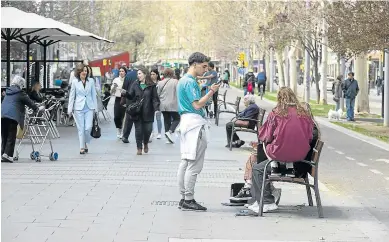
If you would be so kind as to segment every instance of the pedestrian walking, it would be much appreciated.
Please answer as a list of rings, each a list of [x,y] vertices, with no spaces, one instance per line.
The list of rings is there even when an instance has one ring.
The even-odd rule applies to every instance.
[[[162,128],[162,115],[160,111],[156,111],[155,113],[155,117],[157,129],[157,132],[153,131],[154,135],[156,133],[158,134],[155,135],[157,139],[161,139],[162,135],[161,136]],[[158,89],[158,84],[161,80],[160,75],[158,69],[154,68],[156,69],[152,69],[150,73],[151,79],[157,87]]]
[[[177,87],[178,109],[181,116],[181,120],[179,130],[180,134],[181,152],[181,162],[178,169],[178,181],[181,198],[179,204],[179,208],[191,210],[205,211],[207,208],[197,203],[194,197],[194,190],[197,176],[203,168],[205,152],[207,147],[207,138],[206,131],[208,127],[205,117],[204,107],[209,99],[218,91],[220,85],[212,84],[208,93],[203,97],[201,97],[201,91],[196,79],[196,77],[202,76],[205,72],[208,66],[209,58],[202,53],[196,52],[191,54],[188,60],[189,64],[189,71],[179,81]]]
[[[115,96],[114,111],[114,121],[117,131],[117,138],[121,139],[123,135],[122,131],[123,123],[125,112],[125,108],[124,104],[121,103],[122,91],[125,75],[126,77],[127,69],[124,67],[120,67],[119,70],[119,76],[114,79],[112,83],[111,90],[111,95]]]
[[[341,99],[343,94],[342,89],[342,82],[343,76],[341,75],[339,75],[334,82],[334,93],[333,100],[334,100],[336,105],[335,110],[336,111],[337,111],[341,108],[340,105],[340,99]]]
[[[144,67],[140,67],[137,74],[138,80],[132,85],[128,96],[133,102],[134,110],[129,112],[127,107],[127,113],[133,121],[135,125],[135,134],[137,146],[137,155],[142,155],[142,147],[144,153],[148,153],[149,151],[148,143],[152,132],[154,119],[156,111],[159,111],[160,101],[158,97],[157,90],[155,83],[151,80],[150,72]]]
[[[133,102],[129,96],[127,95],[130,91],[132,86],[135,82],[137,79],[137,74],[138,70],[136,68],[134,64],[130,64],[129,67],[130,69],[128,70],[124,80],[122,91],[122,101],[121,103],[126,105],[127,107],[133,103]],[[125,117],[122,140],[123,143],[129,143],[128,139],[132,129],[133,125],[133,121],[130,116],[126,112]]]
[[[379,96],[381,92],[383,82],[382,78],[378,76],[375,83],[376,84],[377,96]]]
[[[347,117],[347,121],[355,121],[354,116],[355,99],[358,94],[359,90],[358,82],[354,78],[354,74],[355,73],[351,72],[348,75],[348,79],[345,80],[342,87],[344,95],[344,97],[346,101]]]
[[[168,67],[164,72],[165,79],[159,82],[157,86],[158,95],[161,103],[160,105],[160,109],[162,113],[164,121],[165,132],[165,136],[167,139],[167,143],[174,143],[174,140],[172,136],[174,132],[180,121],[180,116],[178,112],[177,95],[177,89],[178,80],[175,78],[173,70]]]
[[[69,97],[68,112],[69,116],[73,114],[75,119],[78,131],[79,140],[80,144],[80,154],[88,153],[88,148],[87,144],[89,144],[91,140],[91,131],[93,122],[93,118],[94,112],[97,112],[97,105],[96,90],[94,80],[91,78],[87,78],[88,74],[88,68],[83,64],[78,64],[76,68],[75,76],[77,79],[73,81]]]
[[[15,76],[11,82],[11,86],[6,89],[4,99],[1,105],[1,135],[2,139],[1,146],[1,150],[2,162],[13,162],[13,155],[16,141],[17,129],[18,124],[23,131],[24,128],[25,110],[25,106],[27,106],[35,111],[38,111],[38,108],[34,103],[22,89],[24,85],[25,81],[21,76]],[[39,109],[43,110],[45,106],[41,106]]]

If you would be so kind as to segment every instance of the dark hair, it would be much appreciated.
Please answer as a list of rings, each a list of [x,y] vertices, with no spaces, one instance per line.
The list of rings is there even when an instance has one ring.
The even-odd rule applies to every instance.
[[[173,69],[169,68],[168,68],[164,70],[164,77],[173,78],[174,78],[175,75]]]
[[[208,63],[209,67],[214,68],[214,63],[212,62],[210,62]]]
[[[88,74],[89,76],[88,77],[94,78],[92,68],[88,65],[86,66],[88,70]]]
[[[180,69],[176,68],[174,71],[175,73],[176,79],[180,79],[180,75],[181,73]]]
[[[349,72],[348,75],[352,75],[354,78],[354,72]]]
[[[159,72],[157,68],[153,68],[150,73],[152,72],[156,74],[157,76],[157,81],[160,81],[161,79]]]
[[[210,60],[211,59],[202,53],[198,52],[195,52],[193,53],[189,56],[188,61],[189,65],[193,65],[195,63],[200,63],[209,62]]]
[[[148,85],[154,85],[154,83],[151,78],[149,70],[145,67],[144,66],[140,66],[138,69],[138,71],[141,71],[145,76],[145,84]]]
[[[119,69],[120,72],[120,69],[123,69],[126,75],[127,73],[127,69],[123,66],[122,65]]]
[[[74,73],[75,77],[78,77],[76,78],[80,79],[80,73],[83,72],[84,68],[87,67],[87,66],[81,63],[80,63],[78,64],[77,65],[75,71],[75,75]],[[89,68],[87,68],[87,78],[89,74]]]

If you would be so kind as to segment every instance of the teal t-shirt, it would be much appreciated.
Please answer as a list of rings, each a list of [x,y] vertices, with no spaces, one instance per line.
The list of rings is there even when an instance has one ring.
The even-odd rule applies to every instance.
[[[199,86],[197,82],[194,77],[189,74],[185,74],[179,81],[177,87],[177,89],[178,111],[180,115],[187,113],[193,113],[201,115],[203,117],[205,117],[205,113],[203,109],[204,108],[197,110],[193,107],[192,102],[200,100],[201,96],[201,91]]]

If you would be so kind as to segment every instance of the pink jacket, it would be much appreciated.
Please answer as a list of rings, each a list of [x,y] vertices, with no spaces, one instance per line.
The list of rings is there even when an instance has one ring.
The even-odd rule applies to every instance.
[[[286,117],[277,116],[273,111],[269,114],[266,121],[260,129],[258,133],[258,139],[263,142],[267,142],[266,151],[271,159],[282,162],[292,162],[304,160],[310,148],[310,142],[313,136],[313,120],[309,117],[299,117],[295,107],[289,107],[288,116]]]

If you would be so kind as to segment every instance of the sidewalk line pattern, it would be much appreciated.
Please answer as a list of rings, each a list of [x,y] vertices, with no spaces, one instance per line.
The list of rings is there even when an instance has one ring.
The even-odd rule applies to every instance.
[[[346,156],[346,159],[353,161],[356,160],[354,158]]]
[[[382,175],[383,173],[375,169],[370,169],[370,171],[376,174],[378,174]]]
[[[345,153],[341,151],[335,150],[335,152],[341,155],[344,155]]]
[[[358,165],[364,167],[368,166],[369,165],[359,162],[357,162]]]
[[[327,146],[327,148],[331,150],[335,149],[335,148],[331,146]]]
[[[389,165],[389,159],[384,159],[380,158],[382,159],[377,159],[376,161],[388,163]]]

